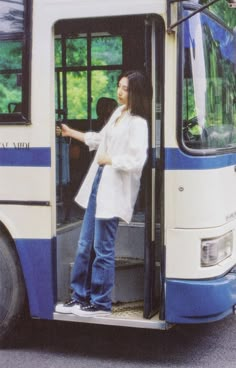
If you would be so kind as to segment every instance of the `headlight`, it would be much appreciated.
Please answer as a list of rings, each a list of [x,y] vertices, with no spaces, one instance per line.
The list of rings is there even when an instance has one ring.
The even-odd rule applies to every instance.
[[[201,244],[201,266],[211,266],[216,264],[220,262],[231,255],[232,254],[233,244],[233,235],[232,231],[220,237],[216,238],[206,239],[202,239]]]

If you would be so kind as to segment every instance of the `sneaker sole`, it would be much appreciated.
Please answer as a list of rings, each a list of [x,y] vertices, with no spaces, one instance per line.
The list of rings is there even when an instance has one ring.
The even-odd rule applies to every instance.
[[[65,314],[74,314],[74,311],[76,307],[78,310],[79,306],[78,305],[71,307],[65,307],[62,303],[61,305],[57,305],[55,309],[55,312]]]
[[[74,314],[80,317],[94,317],[107,316],[111,315],[111,311],[98,311],[94,312],[84,311],[80,309],[74,310]]]

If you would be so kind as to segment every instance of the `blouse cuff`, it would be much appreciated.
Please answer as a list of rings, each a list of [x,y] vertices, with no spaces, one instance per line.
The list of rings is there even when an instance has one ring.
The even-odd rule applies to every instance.
[[[86,132],[84,135],[84,140],[85,144],[89,147],[89,151],[92,151],[97,149],[100,142],[100,135],[98,133],[92,132]]]

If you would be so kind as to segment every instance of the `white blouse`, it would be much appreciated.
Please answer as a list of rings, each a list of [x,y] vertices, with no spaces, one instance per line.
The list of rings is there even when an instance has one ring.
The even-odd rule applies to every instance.
[[[95,132],[89,132],[85,133],[85,142],[88,146],[90,151],[98,149],[94,159],[78,193],[74,199],[81,207],[87,208],[89,197],[94,179],[98,168],[97,158],[99,154],[104,153],[108,154],[112,161],[112,165],[105,165],[99,185],[97,195],[96,218],[109,218],[118,217],[129,223],[131,220],[140,185],[140,180],[143,167],[147,158],[148,138],[148,132],[147,121],[143,118],[139,116],[133,116],[128,112],[116,123],[117,118],[119,118],[124,107],[122,106],[116,109],[107,123],[99,133]]]

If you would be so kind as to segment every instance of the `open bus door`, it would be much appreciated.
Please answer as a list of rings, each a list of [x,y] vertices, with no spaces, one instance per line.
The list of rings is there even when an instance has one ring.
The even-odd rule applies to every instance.
[[[163,230],[163,222],[162,203],[163,199],[162,192],[162,173],[161,144],[163,113],[163,103],[162,99],[163,93],[163,83],[162,78],[163,74],[163,33],[159,23],[155,21],[155,16],[151,16],[146,22],[145,28],[146,68],[152,82],[153,92],[151,117],[150,126],[149,145],[150,149],[146,171],[147,171],[145,187],[146,187],[146,212],[145,235],[144,260],[144,318],[150,318],[157,313],[162,314],[161,307],[162,282],[161,271],[161,262]]]
[[[66,111],[69,125],[73,128],[84,131],[91,129],[95,130],[97,122],[96,117],[93,113],[94,106],[101,95],[101,86],[97,89],[96,76],[102,75],[114,82],[113,88],[116,94],[116,79],[122,70],[141,69],[145,68],[152,82],[153,90],[152,115],[149,123],[150,131],[150,147],[149,158],[142,179],[141,187],[133,218],[130,224],[120,221],[116,243],[116,279],[112,298],[114,310],[109,320],[111,324],[122,315],[124,325],[132,322],[128,321],[132,313],[133,325],[137,325],[137,314],[141,324],[148,323],[150,318],[160,312],[160,297],[161,291],[160,278],[160,256],[162,220],[161,173],[160,167],[161,149],[161,130],[163,115],[163,83],[162,78],[164,74],[163,51],[164,29],[162,18],[149,15],[138,15],[131,18],[127,16],[121,17],[105,18],[78,20],[63,20],[58,22],[55,27],[56,65],[56,86],[58,106],[58,111]],[[67,203],[59,200],[57,208],[57,256],[58,304],[69,298],[70,273],[74,260],[83,214],[78,206],[71,208],[70,217],[64,215]],[[111,54],[110,49],[106,50],[107,44],[116,46],[115,53],[116,57],[114,65],[97,66],[93,57],[104,53],[97,54],[97,47],[103,47],[107,54]],[[71,85],[76,84],[76,89],[78,96],[84,89],[78,87],[78,81],[87,85],[84,104],[80,111],[81,118],[73,117],[73,108],[81,102],[83,96],[75,103],[70,92]],[[82,171],[85,176],[90,159],[84,150],[84,145],[79,145],[79,158],[76,162],[76,179]],[[74,59],[69,57],[79,45],[87,50],[81,65],[74,65]],[[70,168],[70,187],[79,185],[73,182],[72,170],[75,159],[70,156],[67,161]],[[66,186],[63,181],[62,195],[59,199],[66,198]],[[135,44],[137,37],[140,42]],[[64,318],[58,315],[55,318]],[[57,163],[60,169],[58,158]],[[82,167],[86,165],[86,170]]]

